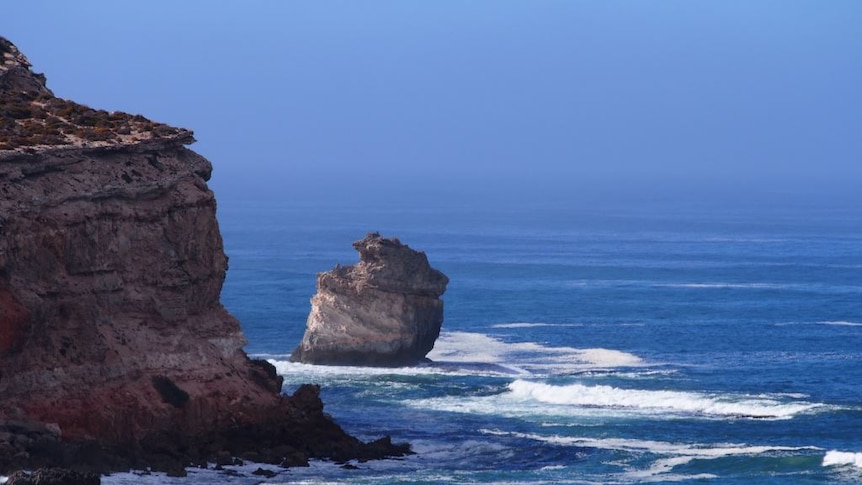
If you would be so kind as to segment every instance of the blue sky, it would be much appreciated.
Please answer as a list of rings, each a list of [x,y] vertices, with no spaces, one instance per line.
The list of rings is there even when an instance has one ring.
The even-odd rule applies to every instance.
[[[533,201],[672,200],[681,202],[700,199],[778,204],[801,200],[862,201],[862,1],[407,1],[152,1],[143,2],[18,0],[4,4],[0,31],[23,50],[57,94],[98,108],[127,111],[195,130],[198,143],[193,146],[216,166],[212,185],[220,199],[308,200],[343,197],[347,201],[435,198]]]

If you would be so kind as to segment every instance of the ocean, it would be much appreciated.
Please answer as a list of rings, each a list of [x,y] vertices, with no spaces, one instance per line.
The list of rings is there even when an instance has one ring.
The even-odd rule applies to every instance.
[[[407,458],[359,463],[351,470],[334,463],[314,462],[311,467],[285,470],[269,480],[249,474],[260,465],[248,464],[231,477],[212,470],[190,470],[190,478],[172,479],[157,475],[120,474],[105,478],[105,483],[380,483],[599,484],[658,483],[787,484],[862,483],[862,211],[854,209],[687,207],[634,206],[614,208],[424,206],[411,208],[330,207],[310,204],[223,203],[218,211],[230,267],[221,301],[242,322],[251,355],[271,360],[285,379],[284,391],[289,394],[304,382],[320,383],[326,409],[348,432],[366,440],[390,434],[394,441],[411,443],[416,454]],[[449,276],[443,330],[426,366],[394,369],[316,366],[292,363],[287,359],[302,337],[318,272],[358,260],[350,243],[375,230],[427,253],[430,263]]]

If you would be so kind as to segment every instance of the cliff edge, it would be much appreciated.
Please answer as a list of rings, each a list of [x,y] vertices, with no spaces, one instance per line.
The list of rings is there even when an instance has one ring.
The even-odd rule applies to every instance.
[[[0,333],[0,474],[20,468],[62,466],[104,471],[143,467],[165,469],[250,453],[261,461],[288,465],[314,456],[339,460],[402,455],[410,450],[383,440],[367,445],[349,436],[323,412],[316,386],[302,386],[292,398],[281,394],[281,379],[269,363],[250,360],[242,349],[246,342],[237,320],[218,301],[227,266],[216,216],[216,200],[206,184],[212,169],[210,162],[184,146],[193,142],[192,132],[151,121],[139,115],[101,111],[55,97],[13,44],[0,36]]]
[[[318,275],[317,290],[311,301],[312,306],[302,341],[292,355],[291,360],[314,364],[341,365],[398,366],[421,363],[438,338],[443,320],[443,301],[439,298],[444,292],[449,280],[444,274],[430,266],[425,253],[415,250],[395,239],[384,238],[378,233],[370,233],[353,244],[360,256],[360,262],[350,266],[338,266],[332,270]]]

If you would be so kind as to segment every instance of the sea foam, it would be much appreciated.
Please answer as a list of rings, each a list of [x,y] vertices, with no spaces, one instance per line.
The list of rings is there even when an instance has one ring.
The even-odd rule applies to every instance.
[[[555,405],[610,408],[669,413],[724,417],[787,419],[817,408],[822,405],[805,402],[785,402],[764,397],[738,396],[727,394],[710,394],[676,391],[624,389],[603,385],[593,385],[573,384],[561,386],[532,382],[524,380],[517,380],[508,385],[512,399],[517,401],[530,400]]]
[[[853,466],[858,468],[862,468],[862,453],[846,452],[831,450],[826,453],[823,460],[823,466]]]
[[[629,480],[642,481],[660,476],[662,481],[717,478],[709,474],[691,475],[673,475],[669,474],[675,467],[687,464],[694,460],[708,460],[731,456],[753,456],[774,453],[787,453],[821,451],[821,448],[810,446],[771,446],[725,443],[707,444],[692,444],[620,438],[602,438],[550,435],[550,436],[531,433],[508,432],[496,430],[482,429],[483,433],[499,436],[506,436],[534,440],[555,445],[618,451],[639,454],[652,454],[661,457],[656,460],[646,469],[629,470],[625,475]]]
[[[840,321],[819,321],[818,324],[823,325],[843,326],[858,327],[862,327],[862,322]]]
[[[416,408],[468,414],[495,415],[525,419],[541,418],[542,422],[550,420],[556,425],[564,425],[574,417],[604,420],[614,418],[638,416],[664,420],[682,418],[721,419],[789,419],[827,406],[823,404],[783,399],[777,397],[728,394],[716,394],[676,391],[625,389],[604,385],[586,385],[582,384],[554,385],[516,379],[500,393],[482,396],[452,396],[407,400],[405,404]]]
[[[643,365],[643,361],[638,356],[617,350],[597,348],[577,349],[579,348],[546,346],[535,342],[506,342],[486,334],[467,332],[444,332],[438,339],[434,349],[427,356],[434,362],[491,363],[507,367],[525,374],[556,374],[583,371],[598,368],[609,368],[639,366]]]

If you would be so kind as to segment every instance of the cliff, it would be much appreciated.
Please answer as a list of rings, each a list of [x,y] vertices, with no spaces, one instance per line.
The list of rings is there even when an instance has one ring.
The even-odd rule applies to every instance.
[[[443,302],[439,298],[445,291],[448,279],[444,274],[430,266],[424,253],[413,249],[396,239],[383,238],[377,233],[372,233],[352,244],[361,257],[356,265],[340,266],[318,275],[317,290],[311,301],[312,306],[302,341],[290,359],[313,364],[391,366],[412,365],[423,361],[439,335],[443,319]]]
[[[408,450],[382,441],[368,446],[347,435],[324,414],[315,387],[302,387],[294,399],[281,395],[281,379],[269,363],[250,360],[242,349],[246,342],[238,323],[218,301],[228,266],[216,217],[216,200],[206,184],[212,169],[210,162],[184,146],[194,141],[190,131],[152,122],[141,116],[100,111],[55,97],[13,44],[0,38],[0,286],[0,472],[35,466],[85,466],[96,470],[125,469],[131,466],[175,467],[228,454],[252,453],[273,463],[290,456],[344,459],[402,454]]]

